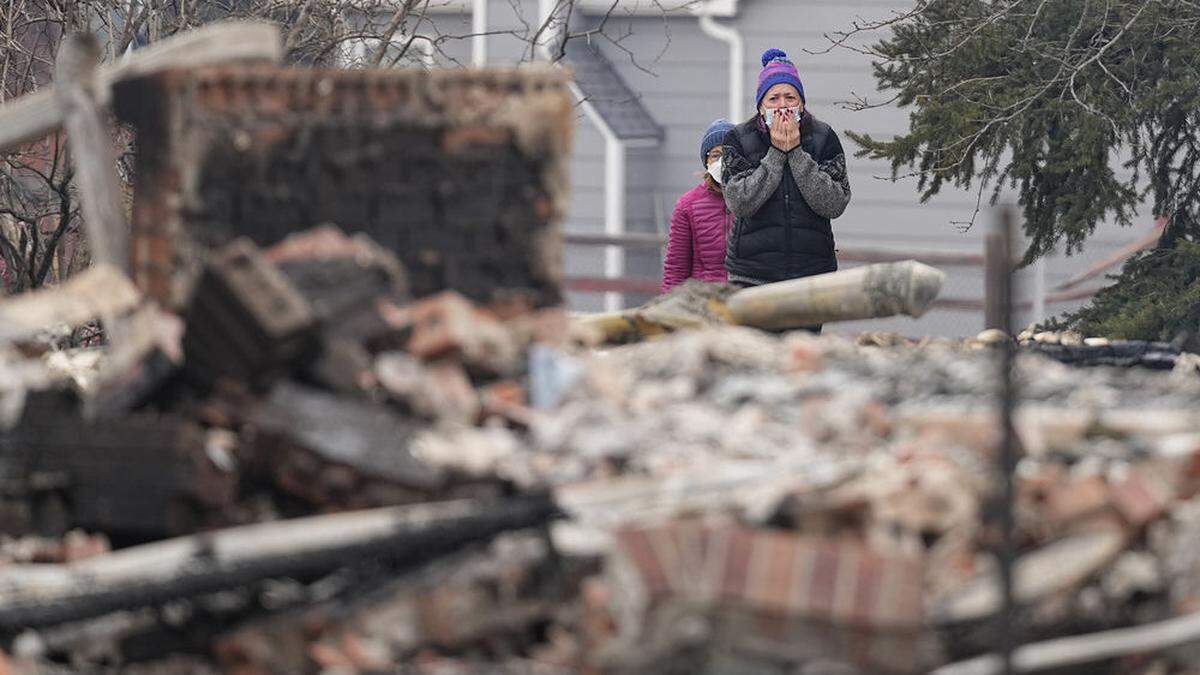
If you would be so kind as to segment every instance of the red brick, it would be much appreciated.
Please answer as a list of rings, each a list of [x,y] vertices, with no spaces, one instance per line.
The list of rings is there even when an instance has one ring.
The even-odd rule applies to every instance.
[[[690,539],[696,527],[687,521],[679,521],[654,530],[651,539],[658,557],[664,569],[668,570],[668,581],[672,593],[678,596],[686,596],[692,593],[694,586],[688,549],[691,545]]]
[[[788,598],[795,558],[798,552],[794,537],[790,535],[763,532],[756,535],[755,557],[751,586],[748,590],[747,601],[773,611],[786,612],[789,608]]]
[[[690,590],[687,570],[679,546],[681,537],[686,537],[686,525],[682,523],[673,523],[667,526],[646,531],[648,539],[661,568],[665,571],[668,592],[676,596],[688,594]]]
[[[804,610],[818,616],[832,616],[834,612],[839,571],[839,558],[837,548],[828,544],[820,543],[809,554],[813,556],[812,573],[807,583],[808,597]]]
[[[633,565],[638,572],[647,593],[651,598],[668,594],[670,587],[669,575],[671,571],[663,567],[651,539],[653,533],[642,530],[631,529],[618,532],[616,536],[618,549]]]
[[[1103,478],[1097,475],[1092,475],[1049,486],[1044,493],[1044,510],[1042,515],[1056,524],[1065,524],[1085,516],[1096,513],[1109,506],[1110,490]]]
[[[501,128],[482,126],[474,126],[448,130],[444,132],[442,140],[443,147],[449,154],[462,154],[469,150],[468,154],[473,153],[482,145],[499,145],[507,142],[511,136],[510,130]]]
[[[481,406],[481,413],[484,418],[497,417],[519,426],[527,426],[532,423],[533,412],[528,406],[528,399],[526,389],[516,382],[511,380],[504,380],[483,387],[479,392],[479,398]]]
[[[1171,498],[1169,487],[1153,480],[1133,469],[1126,477],[1111,482],[1110,491],[1114,507],[1129,524],[1135,527],[1141,527],[1148,523],[1161,517],[1165,514]]]
[[[828,622],[849,627],[918,630],[922,621],[923,572],[919,558],[899,555],[882,556],[856,541],[819,539],[781,531],[756,530],[742,527],[697,528],[689,523],[648,530],[625,530],[618,535],[619,550],[634,563],[651,595],[668,593],[703,605],[711,603],[722,609],[736,608],[777,617]],[[702,561],[694,558],[701,551]]]
[[[321,670],[337,668],[351,668],[353,665],[352,661],[335,646],[324,642],[314,642],[308,648],[308,656],[319,666]]]
[[[858,568],[855,572],[857,581],[853,590],[853,600],[846,618],[856,623],[869,623],[881,600],[882,593],[886,590],[883,576],[886,572],[883,560],[875,556],[865,555],[858,560]]]
[[[911,629],[919,628],[923,615],[923,571],[920,559],[896,556],[881,559],[872,572],[880,578],[879,596],[869,617],[863,617],[862,625],[873,627]],[[859,576],[860,583],[865,577]]]
[[[753,549],[755,541],[751,531],[737,528],[732,530],[723,551],[724,563],[722,567],[722,579],[719,587],[721,596],[730,600],[739,601],[744,599],[749,578]]]
[[[509,374],[516,368],[519,352],[510,332],[491,315],[478,310],[460,294],[447,291],[418,302],[412,307],[413,332],[408,344],[408,352],[426,360],[454,356],[469,367],[494,374]]]
[[[473,339],[472,334],[475,317],[474,307],[462,296],[450,290],[418,302],[411,308],[414,330],[408,345],[409,352],[421,358],[430,359],[463,352],[469,348],[468,343]]]
[[[720,598],[723,591],[724,572],[727,559],[726,552],[734,529],[727,527],[714,528],[706,526],[697,537],[697,546],[701,552],[702,568],[697,583],[697,599],[703,602],[714,602]]]

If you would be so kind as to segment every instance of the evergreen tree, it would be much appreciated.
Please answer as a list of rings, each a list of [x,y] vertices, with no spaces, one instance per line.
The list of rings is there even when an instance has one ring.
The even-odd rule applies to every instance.
[[[1200,134],[1200,3],[1190,0],[919,0],[912,10],[877,24],[861,24],[837,39],[843,43],[860,31],[891,28],[891,35],[867,50],[876,58],[875,75],[881,90],[894,93],[897,104],[911,109],[909,132],[887,140],[851,132],[862,148],[858,155],[889,160],[895,177],[907,172],[915,173],[923,201],[948,184],[990,194],[993,202],[1005,186],[1016,190],[1030,244],[1023,259],[1029,262],[1061,245],[1069,253],[1080,249],[1099,221],[1109,218],[1130,225],[1135,207],[1150,196],[1154,213],[1169,216],[1169,225],[1157,249],[1128,262],[1117,282],[1071,319],[1087,330],[1124,337],[1170,338],[1177,330],[1196,330],[1200,266]],[[1121,163],[1133,171],[1118,173]]]

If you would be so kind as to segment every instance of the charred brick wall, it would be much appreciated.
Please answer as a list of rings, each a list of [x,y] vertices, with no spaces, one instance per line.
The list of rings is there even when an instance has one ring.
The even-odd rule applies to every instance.
[[[452,288],[482,303],[522,302],[542,306],[559,303],[561,295],[561,215],[564,209],[573,111],[563,74],[549,68],[478,71],[342,71],[244,66],[172,71],[125,84],[115,98],[118,117],[135,125],[138,133],[134,213],[134,262],[138,283],[157,298],[180,301],[205,253],[241,235],[265,246],[293,233],[325,222],[369,234],[405,264],[415,296]]]

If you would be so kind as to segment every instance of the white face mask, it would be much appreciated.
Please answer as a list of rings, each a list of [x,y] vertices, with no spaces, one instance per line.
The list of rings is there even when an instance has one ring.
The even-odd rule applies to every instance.
[[[789,108],[767,109],[765,111],[764,117],[768,128],[772,127],[777,119],[776,111],[791,110],[794,119],[799,119],[801,113],[800,111],[800,107],[795,107]]]
[[[719,157],[711,162],[708,167],[708,173],[715,181],[718,185],[722,185],[722,179],[723,157]]]

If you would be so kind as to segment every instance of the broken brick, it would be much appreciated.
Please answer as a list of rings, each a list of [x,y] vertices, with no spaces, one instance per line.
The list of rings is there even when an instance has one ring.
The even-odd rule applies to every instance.
[[[523,386],[512,380],[504,380],[486,386],[480,389],[479,394],[481,413],[484,418],[498,417],[514,424],[527,427],[531,423],[533,412],[528,406],[527,394]]]
[[[681,595],[683,599],[696,600],[709,588],[719,589],[712,602],[854,626],[911,630],[922,625],[922,567],[918,557],[894,555],[883,556],[854,541],[822,540],[789,532],[735,528],[728,529],[721,546],[698,546],[693,551],[702,551],[703,559],[688,561],[680,553],[683,540],[697,537],[701,530],[692,525],[673,523],[652,529],[625,529],[618,533],[615,556],[636,571],[636,578],[647,597]],[[689,583],[689,568],[706,571],[702,577]],[[676,536],[683,527],[686,537]]]
[[[420,301],[413,306],[413,333],[408,345],[409,352],[423,359],[430,360],[450,356],[457,357],[469,368],[492,374],[504,375],[513,372],[519,366],[517,345],[508,330],[494,318],[477,309],[461,295],[448,291]]]
[[[257,433],[259,470],[271,474],[284,488],[317,504],[332,502],[338,498],[355,499],[367,494],[345,494],[346,489],[354,485],[352,475],[329,467],[347,467],[364,480],[384,482],[403,489],[411,500],[422,494],[433,494],[444,487],[444,476],[435,468],[413,456],[409,446],[417,430],[416,424],[384,406],[370,401],[344,397],[293,384],[278,384],[261,408],[254,415],[251,423]]]
[[[1110,485],[1110,493],[1114,507],[1131,526],[1138,528],[1165,515],[1172,496],[1168,487],[1150,478],[1136,469],[1131,469],[1128,474],[1112,481]]]
[[[404,353],[386,353],[376,359],[374,371],[377,380],[394,401],[404,406],[414,413],[428,419],[437,419],[472,424],[478,420],[481,410],[480,398],[464,371],[459,365],[449,360],[428,364],[424,364]]]
[[[1086,518],[1107,509],[1110,505],[1110,489],[1103,477],[1095,474],[1069,478],[1063,471],[1050,468],[1042,476],[1025,481],[1020,491],[1029,497],[1029,515],[1042,527],[1049,527],[1061,532]]]
[[[210,382],[221,375],[255,383],[264,383],[278,376],[310,354],[314,347],[314,318],[306,301],[284,275],[267,262],[251,242],[241,238],[221,250],[212,258],[198,281],[184,314],[186,329],[183,341],[187,368],[197,378]]]

